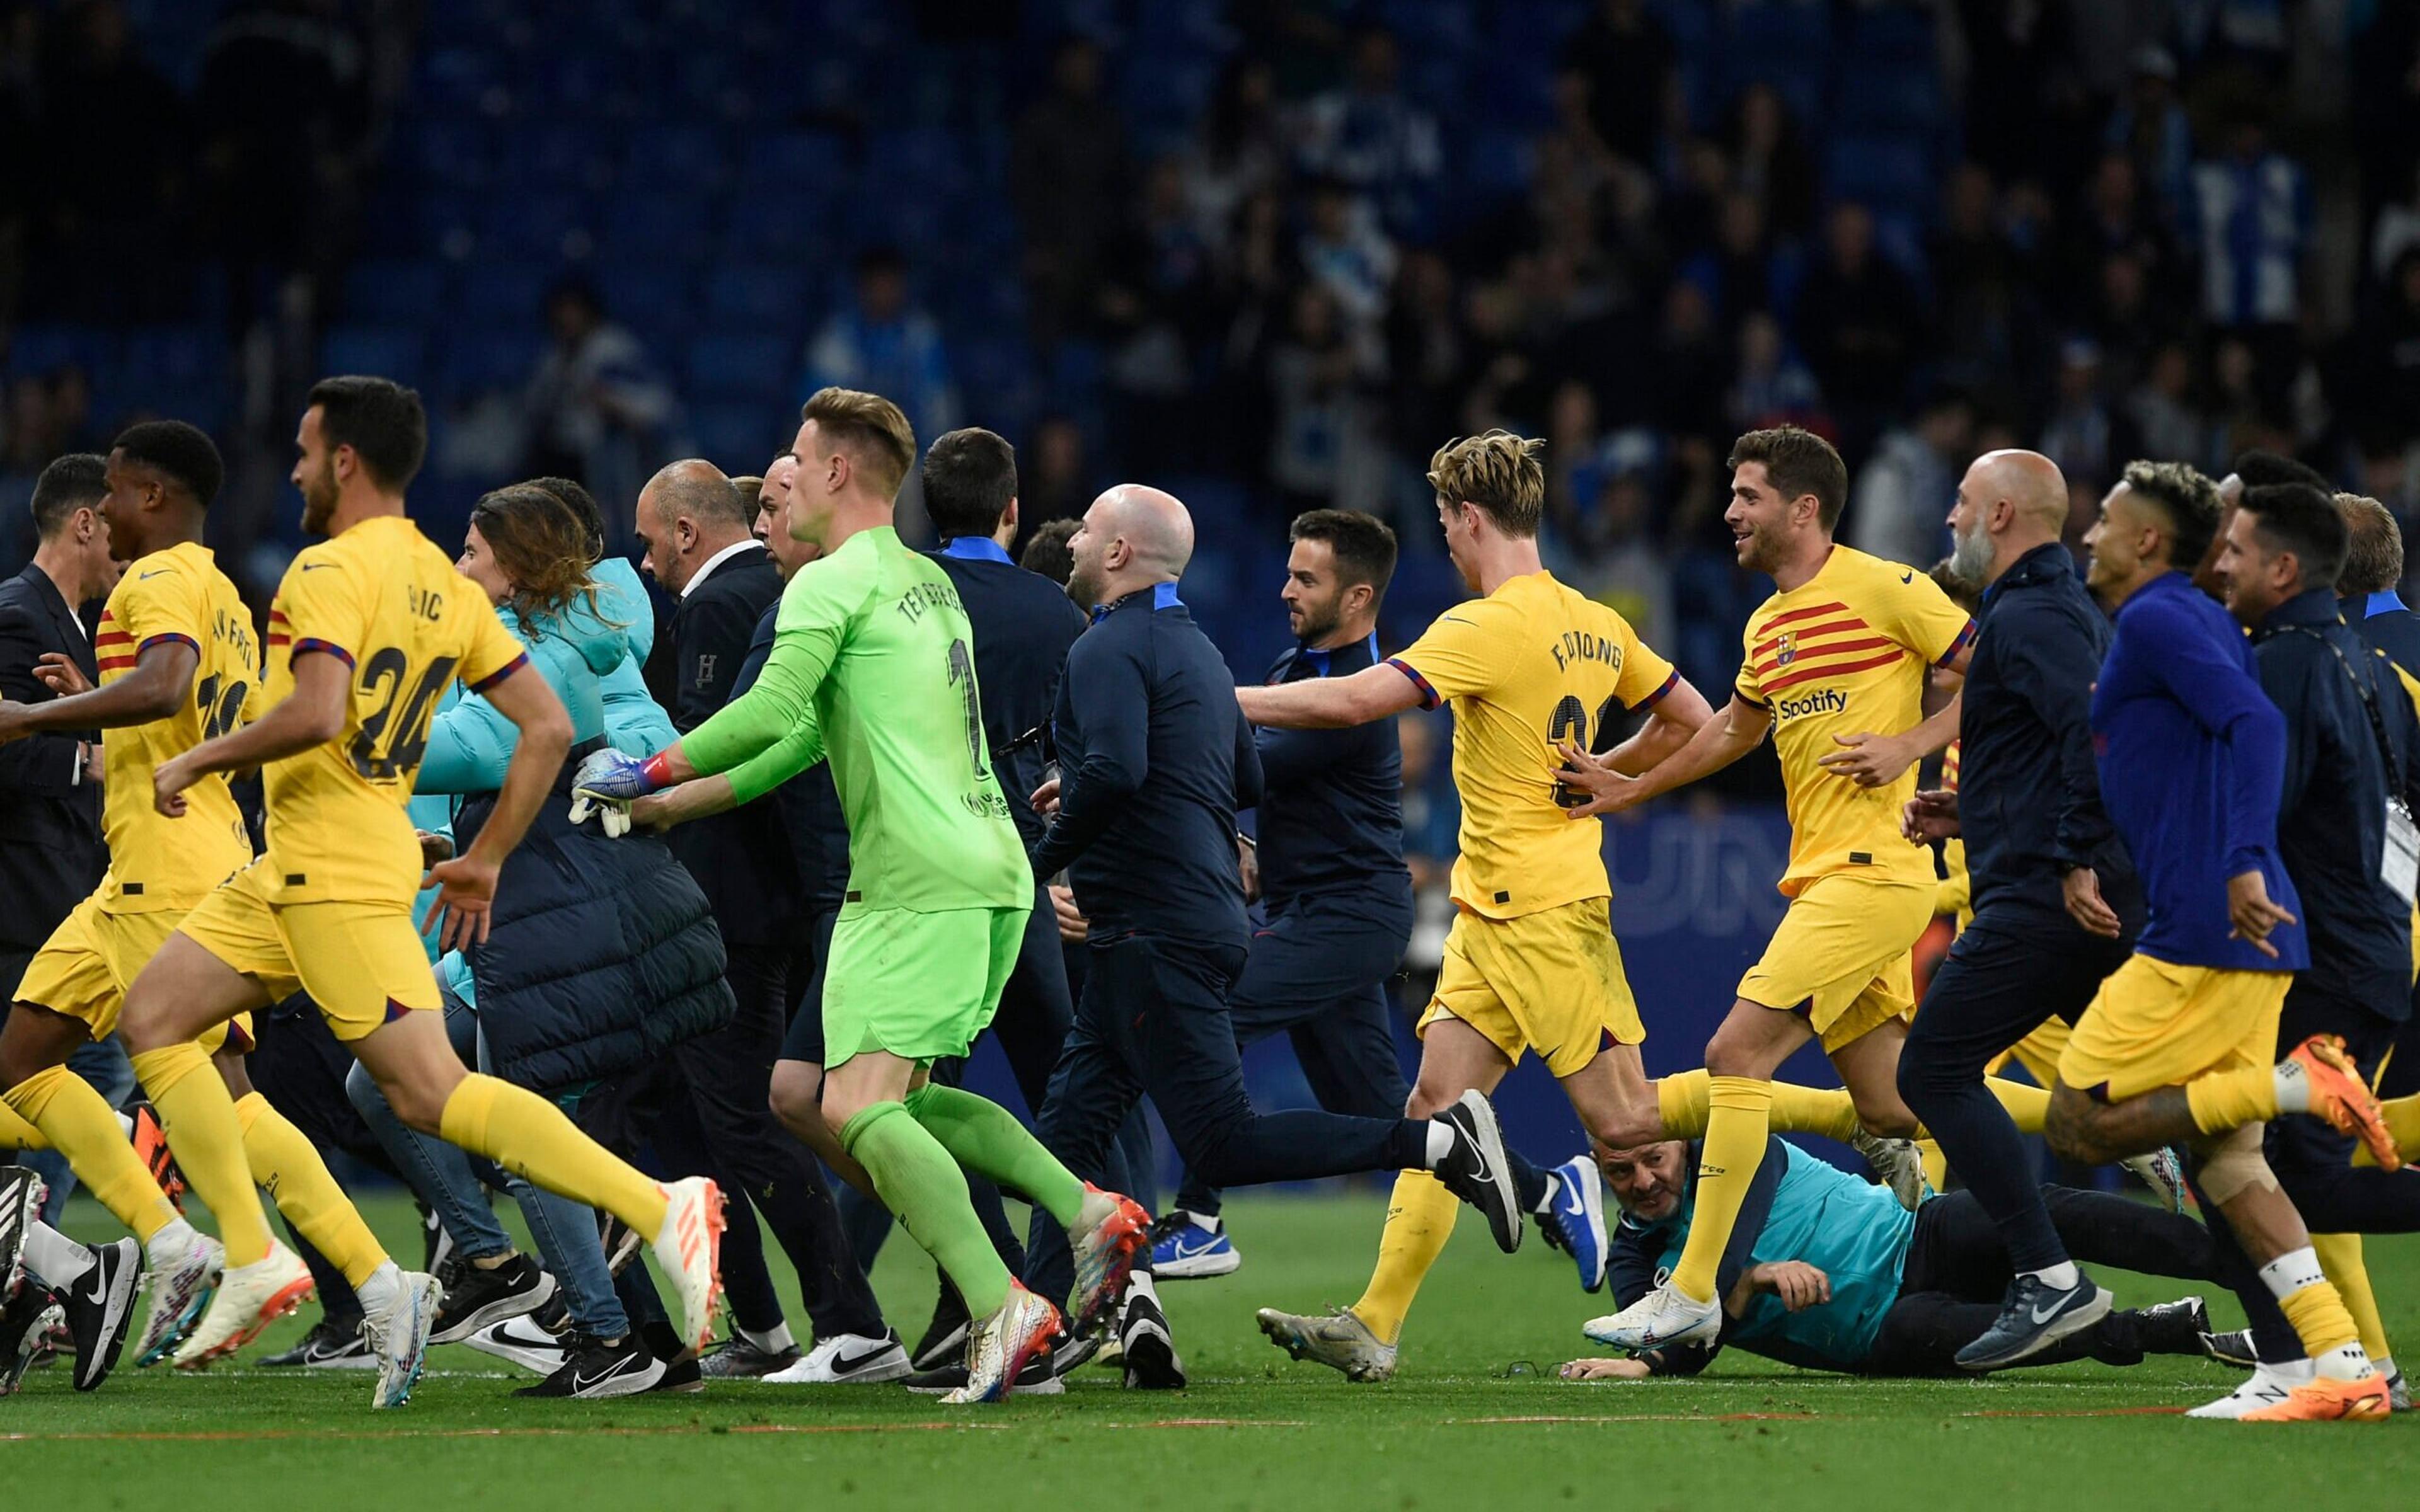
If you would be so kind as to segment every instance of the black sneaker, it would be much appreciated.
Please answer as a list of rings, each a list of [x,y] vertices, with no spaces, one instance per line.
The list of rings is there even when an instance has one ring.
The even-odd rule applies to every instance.
[[[964,1301],[955,1287],[943,1278],[930,1324],[911,1352],[911,1362],[917,1370],[930,1370],[948,1364],[963,1354],[970,1321]]]
[[[257,1361],[259,1365],[272,1368],[377,1369],[377,1356],[361,1332],[358,1319],[349,1324],[334,1323],[324,1318],[293,1348]]]
[[[664,1365],[663,1375],[648,1390],[657,1392],[690,1393],[703,1390],[704,1377],[698,1360],[685,1346],[669,1321],[655,1321],[641,1326],[640,1336],[647,1348]]]
[[[776,1352],[764,1350],[743,1337],[736,1335],[698,1358],[697,1364],[703,1379],[760,1379],[799,1363],[804,1356],[795,1345]]]
[[[941,1395],[966,1387],[970,1375],[963,1362],[954,1362],[906,1377],[904,1383],[908,1389],[920,1395]],[[1011,1390],[1011,1395],[1061,1395],[1066,1391],[1064,1381],[1053,1369],[1053,1356],[1042,1356],[1030,1361],[1020,1372]]]
[[[2146,1354],[2199,1355],[2204,1352],[2202,1341],[2208,1335],[2210,1317],[2203,1298],[2193,1296],[2133,1311],[2138,1343]]]
[[[1506,1254],[1517,1251],[1523,1236],[1524,1219],[1498,1124],[1491,1103],[1479,1092],[1471,1089],[1435,1118],[1456,1131],[1455,1146],[1433,1174],[1461,1199],[1479,1209],[1486,1217],[1497,1243]]]
[[[131,1323],[133,1301],[143,1271],[142,1249],[132,1238],[92,1248],[93,1268],[71,1286],[54,1289],[75,1342],[75,1389],[85,1392],[99,1388],[116,1363]]]
[[[452,1246],[450,1234],[434,1210],[425,1200],[414,1196],[414,1204],[418,1214],[424,1252],[424,1263],[420,1270],[445,1281],[448,1275],[441,1267],[451,1258]]]
[[[444,1283],[443,1304],[428,1338],[432,1344],[458,1343],[488,1325],[534,1312],[553,1299],[557,1283],[527,1255],[516,1255],[500,1265],[488,1270],[469,1262],[461,1263]]]
[[[1956,1353],[1955,1364],[1969,1371],[1988,1371],[2014,1365],[2057,1340],[2093,1325],[2108,1314],[2115,1297],[2097,1286],[2087,1274],[2080,1273],[2075,1287],[2055,1289],[2031,1273],[2016,1275],[2008,1288],[2002,1311],[1986,1332]]]
[[[1146,1276],[1139,1273],[1130,1284],[1117,1328],[1125,1387],[1134,1390],[1183,1390],[1187,1384],[1186,1373],[1172,1343],[1172,1333]]]
[[[42,1341],[55,1321],[63,1319],[63,1310],[53,1299],[51,1291],[38,1285],[26,1284],[0,1310],[0,1398],[13,1393],[41,1350]]]
[[[632,1396],[659,1388],[667,1368],[634,1334],[611,1343],[587,1335],[575,1334],[566,1338],[567,1357],[564,1365],[539,1383],[515,1390],[516,1396],[596,1399]]]
[[[2245,1369],[2257,1368],[2258,1364],[2257,1353],[2249,1328],[2218,1333],[2203,1332],[2198,1338],[2199,1350],[2214,1361]]]

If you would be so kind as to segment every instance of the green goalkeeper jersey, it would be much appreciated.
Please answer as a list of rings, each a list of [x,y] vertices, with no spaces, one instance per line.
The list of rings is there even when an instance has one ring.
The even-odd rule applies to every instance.
[[[728,771],[740,802],[754,799],[820,759],[828,759],[849,829],[851,865],[845,911],[892,908],[928,911],[1031,905],[1033,884],[1020,839],[987,758],[970,625],[953,582],[929,559],[904,547],[892,527],[861,531],[831,554],[800,569],[784,588],[768,660],[749,690],[682,739],[681,748],[700,776]]]

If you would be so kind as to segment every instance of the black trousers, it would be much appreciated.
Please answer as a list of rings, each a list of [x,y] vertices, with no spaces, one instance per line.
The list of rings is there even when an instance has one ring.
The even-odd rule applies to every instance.
[[[817,1338],[845,1334],[880,1337],[885,1331],[878,1305],[844,1236],[829,1186],[814,1155],[781,1125],[768,1107],[769,1079],[783,1036],[788,944],[768,946],[730,946],[726,977],[738,1005],[730,1026],[675,1046],[673,1058],[684,1094],[670,1101],[655,1132],[658,1153],[674,1175],[710,1175],[731,1195],[722,1256],[724,1282],[737,1320],[752,1332],[767,1332],[783,1320],[757,1234],[752,1207],[796,1270]]]
[[[1385,984],[1398,971],[1411,929],[1410,909],[1353,895],[1325,894],[1293,900],[1252,936],[1246,965],[1228,1000],[1229,1014],[1239,1049],[1281,1031],[1289,1036],[1307,1082],[1322,1109],[1370,1118],[1400,1116],[1410,1097],[1398,1055]],[[1220,1194],[1188,1168],[1175,1198],[1178,1209],[1207,1214],[1219,1212]]]
[[[1153,1099],[1180,1155],[1202,1180],[1219,1187],[1425,1166],[1425,1125],[1415,1120],[1306,1111],[1256,1115],[1246,1094],[1227,995],[1248,954],[1240,945],[1211,945],[1130,933],[1092,944],[1083,995],[1042,1119],[1043,1141],[1081,1178],[1099,1182],[1124,1123],[1146,1091]]]
[[[2055,1014],[2073,1023],[2089,1004],[2102,980],[2132,952],[2132,940],[2108,940],[2087,933],[2061,910],[1990,903],[1959,935],[1931,983],[1901,1052],[1897,1081],[1900,1096],[1941,1146],[1949,1165],[1999,1227],[2019,1271],[2041,1270],[2068,1259],[2015,1123],[1984,1086],[1984,1066]]]
[[[1919,1209],[1902,1273],[1901,1293],[1885,1317],[1863,1373],[1883,1376],[1958,1376],[1955,1354],[1984,1333],[1997,1316],[2015,1269],[1998,1224],[1971,1191],[1959,1191],[1931,1199]],[[2219,1262],[2209,1231],[2194,1221],[2118,1196],[2053,1186],[2040,1192],[2060,1242],[2077,1260],[2185,1279],[2216,1280]],[[2028,1365],[2094,1358],[2119,1365],[2140,1360],[2129,1316],[2113,1312],[2109,1319],[2029,1358]]]

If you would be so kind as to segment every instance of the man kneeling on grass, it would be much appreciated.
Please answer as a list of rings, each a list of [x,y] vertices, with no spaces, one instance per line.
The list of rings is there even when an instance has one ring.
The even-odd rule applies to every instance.
[[[1725,1344],[1799,1366],[1883,1377],[1956,1376],[1955,1354],[1993,1324],[2012,1273],[1998,1228],[1968,1192],[1931,1196],[1911,1213],[1891,1194],[1774,1137],[1741,1212],[1717,1274],[1726,1320],[1716,1344],[1672,1347],[1629,1358],[1581,1359],[1561,1367],[1565,1380],[1580,1381],[1698,1374]],[[1610,1247],[1609,1275],[1617,1310],[1651,1291],[1676,1260],[1694,1214],[1698,1145],[1669,1141],[1596,1154],[1622,1215]],[[2051,1186],[2043,1194],[2060,1239],[2078,1260],[2155,1274],[2212,1280],[2217,1261],[2207,1230],[2193,1221],[2123,1197]],[[2113,1365],[2137,1365],[2149,1354],[2197,1355],[2209,1317],[2199,1297],[2144,1309],[2118,1311],[2022,1360],[2029,1365],[2090,1358]],[[1609,1318],[1586,1325],[1592,1338]]]

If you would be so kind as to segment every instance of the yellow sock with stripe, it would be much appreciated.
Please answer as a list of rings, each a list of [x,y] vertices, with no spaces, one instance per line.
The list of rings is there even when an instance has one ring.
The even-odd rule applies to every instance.
[[[2366,1264],[2362,1236],[2358,1234],[2311,1235],[2312,1245],[2325,1273],[2355,1324],[2363,1348],[2374,1364],[2391,1359],[2391,1347]]]
[[[49,1150],[52,1147],[39,1128],[27,1121],[0,1101],[0,1149],[11,1149],[23,1150]]]
[[[610,1211],[651,1242],[661,1229],[670,1204],[659,1185],[583,1134],[557,1106],[525,1089],[482,1073],[466,1074],[445,1103],[440,1119],[440,1137],[472,1153],[483,1155],[550,1192]]]
[[[2259,1266],[2259,1273],[2321,1375],[2338,1379],[2356,1379],[2367,1371],[2367,1357],[2360,1342],[2358,1329],[2336,1289],[2327,1279],[2313,1247],[2306,1245]]]
[[[67,1159],[81,1183],[146,1246],[161,1229],[178,1216],[130,1143],[113,1109],[89,1084],[64,1066],[54,1066],[35,1074],[4,1094],[7,1107]]]
[[[282,1213],[358,1290],[389,1257],[331,1173],[311,1141],[256,1090],[238,1100],[235,1104],[249,1166],[255,1183],[269,1194]]]
[[[225,1084],[200,1045],[190,1041],[130,1057],[191,1188],[215,1215],[229,1269],[259,1262],[269,1255],[271,1237],[247,1160],[240,1119]]]
[[[1400,1172],[1391,1195],[1377,1261],[1365,1291],[1350,1309],[1383,1343],[1395,1344],[1418,1290],[1450,1238],[1462,1204],[1439,1180],[1426,1171],[1407,1170]]]
[[[1775,1081],[1768,1125],[1775,1132],[1816,1134],[1845,1142],[1856,1134],[1861,1127],[1851,1094],[1841,1088],[1821,1089]],[[1704,1070],[1695,1070],[1658,1079],[1656,1085],[1660,1115],[1667,1137],[1687,1139],[1702,1137],[1708,1127],[1711,1076]]]
[[[2222,1134],[2275,1118],[2280,1112],[2273,1067],[2257,1066],[2202,1076],[2186,1084],[2187,1101],[2197,1129],[2206,1134]]]
[[[1698,1303],[1713,1302],[1719,1265],[1736,1218],[1761,1162],[1771,1130],[1769,1117],[1775,1084],[1759,1078],[1714,1075],[1710,1080],[1708,1126],[1701,1150],[1691,1228],[1681,1257],[1669,1279],[1673,1288]]]

